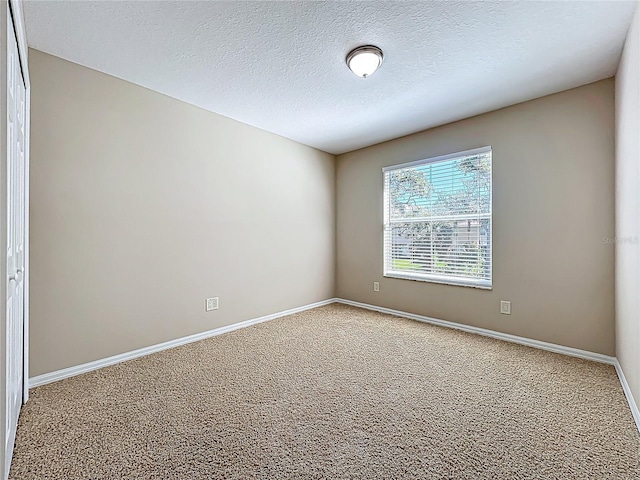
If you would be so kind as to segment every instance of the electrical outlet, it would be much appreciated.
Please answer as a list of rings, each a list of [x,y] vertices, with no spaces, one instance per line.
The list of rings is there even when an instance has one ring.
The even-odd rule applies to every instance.
[[[510,315],[511,313],[511,302],[509,301],[501,301],[500,304],[500,313],[503,314]]]
[[[380,291],[380,287],[379,282],[373,282],[373,288],[374,292],[378,292]]]
[[[219,302],[218,297],[212,297],[214,298],[210,298],[206,299],[206,311],[218,310],[219,306]]]

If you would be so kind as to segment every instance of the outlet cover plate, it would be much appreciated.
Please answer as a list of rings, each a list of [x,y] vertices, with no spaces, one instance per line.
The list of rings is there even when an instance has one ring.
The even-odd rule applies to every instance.
[[[511,302],[509,301],[501,301],[500,304],[500,313],[503,314],[510,315],[511,313]]]
[[[218,310],[219,306],[219,302],[218,297],[214,297],[206,299],[206,311]]]

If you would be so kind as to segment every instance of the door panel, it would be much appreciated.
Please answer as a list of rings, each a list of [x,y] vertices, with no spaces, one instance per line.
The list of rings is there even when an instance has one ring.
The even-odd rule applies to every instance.
[[[6,389],[7,399],[5,417],[5,459],[11,459],[15,439],[15,435],[23,394],[24,301],[23,274],[24,270],[25,210],[25,110],[26,90],[23,77],[12,18],[7,15],[7,88],[7,253],[6,330]],[[9,467],[9,461],[5,461],[5,470]]]

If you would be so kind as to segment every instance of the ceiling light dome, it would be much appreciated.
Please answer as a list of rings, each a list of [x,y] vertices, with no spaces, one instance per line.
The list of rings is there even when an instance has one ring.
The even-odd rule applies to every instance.
[[[363,78],[366,78],[372,74],[381,66],[383,59],[383,53],[381,49],[372,45],[368,45],[358,47],[351,51],[346,58],[346,62],[351,71],[356,75]]]

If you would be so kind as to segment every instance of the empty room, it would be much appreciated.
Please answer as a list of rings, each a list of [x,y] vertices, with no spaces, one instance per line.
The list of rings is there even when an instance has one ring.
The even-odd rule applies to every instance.
[[[549,479],[640,480],[640,6],[640,0],[546,1],[299,1],[2,0],[0,168],[1,286],[5,307],[0,309],[2,480],[417,479]]]

